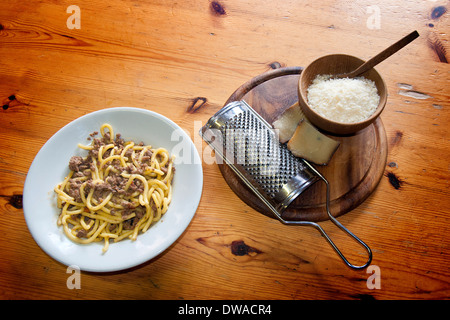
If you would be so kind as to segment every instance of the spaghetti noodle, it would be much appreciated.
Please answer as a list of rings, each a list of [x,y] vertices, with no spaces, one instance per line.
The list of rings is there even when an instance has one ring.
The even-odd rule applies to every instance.
[[[117,242],[127,238],[135,241],[139,234],[145,232],[165,214],[172,199],[172,182],[175,170],[173,160],[165,148],[153,148],[142,143],[136,144],[132,141],[124,141],[118,133],[114,139],[113,127],[108,124],[103,124],[100,128],[101,138],[94,138],[89,146],[78,144],[80,148],[88,151],[88,157],[73,156],[69,162],[70,173],[54,190],[57,196],[57,205],[61,210],[57,223],[61,226],[68,238],[78,243],[85,244],[104,240],[103,253],[108,250],[110,241]],[[99,133],[95,132],[90,136],[94,137]]]

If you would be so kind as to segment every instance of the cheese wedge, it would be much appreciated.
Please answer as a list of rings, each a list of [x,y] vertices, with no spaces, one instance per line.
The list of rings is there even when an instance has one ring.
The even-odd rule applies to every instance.
[[[320,132],[311,124],[307,121],[302,120],[297,126],[293,135],[290,139],[287,145],[292,154],[296,156],[312,162],[319,165],[327,165],[328,163],[339,146],[340,142],[325,135]]]
[[[282,113],[272,124],[274,129],[278,130],[280,143],[286,143],[293,135],[300,121],[304,119],[304,115],[298,102],[296,102]]]

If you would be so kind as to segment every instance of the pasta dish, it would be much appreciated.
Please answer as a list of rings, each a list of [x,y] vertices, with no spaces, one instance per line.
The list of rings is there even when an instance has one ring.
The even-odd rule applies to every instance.
[[[57,206],[61,210],[57,222],[58,226],[62,226],[67,237],[78,243],[85,244],[104,240],[103,253],[108,250],[110,241],[117,242],[127,238],[135,241],[139,234],[145,232],[166,213],[172,197],[172,182],[175,170],[173,163],[174,158],[169,156],[168,150],[161,148],[154,148],[141,142],[137,144],[132,141],[125,141],[119,133],[114,136],[112,125],[104,124],[100,127],[101,137],[97,138],[98,132],[91,133],[92,142],[88,146],[77,144],[89,153],[86,157],[72,156],[69,162],[70,172],[61,183],[56,186],[54,190],[57,196]]]

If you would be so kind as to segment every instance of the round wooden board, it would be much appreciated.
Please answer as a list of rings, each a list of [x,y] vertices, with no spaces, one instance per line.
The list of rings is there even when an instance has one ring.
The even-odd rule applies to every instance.
[[[330,212],[336,217],[350,211],[359,205],[374,191],[382,176],[385,168],[387,156],[387,140],[385,130],[380,117],[373,124],[353,135],[345,136],[330,136],[340,141],[340,146],[327,166],[314,166],[329,181],[330,189]],[[248,103],[271,124],[286,108],[298,101],[297,86],[302,67],[288,67],[269,71],[250,80],[235,91],[225,104],[238,100],[244,100]],[[318,222],[329,219],[325,210],[326,190],[324,182],[317,182],[300,195],[283,213],[283,218],[287,220],[298,220]],[[247,204],[259,212],[273,218],[272,213],[262,202],[236,175],[225,163],[218,166],[224,178],[232,190]]]

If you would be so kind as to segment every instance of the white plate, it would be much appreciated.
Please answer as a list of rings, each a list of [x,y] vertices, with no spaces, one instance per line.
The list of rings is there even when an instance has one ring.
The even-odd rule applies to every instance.
[[[188,226],[196,211],[201,197],[203,182],[203,174],[199,155],[190,137],[174,122],[154,112],[142,109],[124,107],[100,110],[78,118],[61,129],[47,141],[38,153],[30,167],[24,186],[23,205],[27,226],[38,245],[51,257],[68,266],[75,266],[85,271],[108,272],[126,269],[148,261],[164,251],[175,242]],[[56,197],[52,189],[69,173],[68,162],[72,155],[86,155],[84,151],[77,147],[77,143],[90,144],[87,138],[93,131],[98,131],[103,123],[111,124],[115,133],[120,133],[125,140],[132,140],[138,143],[142,141],[155,147],[164,147],[176,158],[174,163],[176,170],[174,175],[172,201],[166,214],[144,234],[140,234],[136,241],[126,240],[117,243],[111,242],[107,253],[102,253],[103,243],[77,244],[67,238],[61,227],[56,226],[59,212],[56,206]]]

